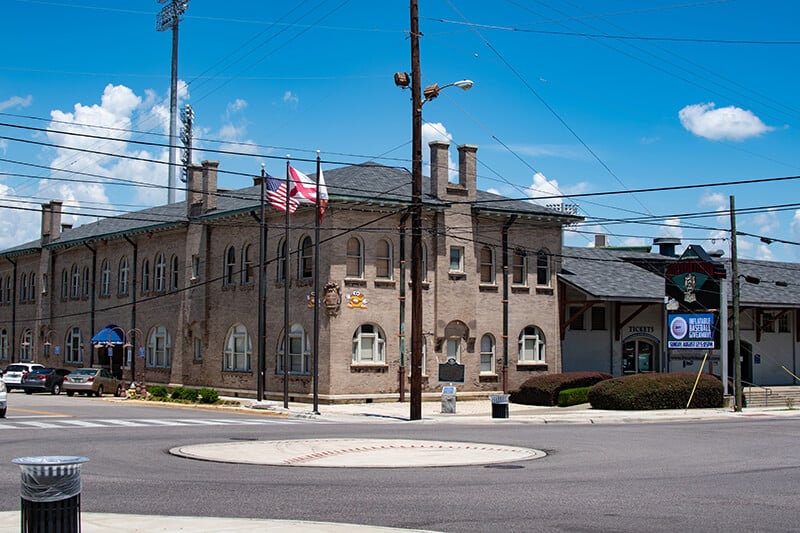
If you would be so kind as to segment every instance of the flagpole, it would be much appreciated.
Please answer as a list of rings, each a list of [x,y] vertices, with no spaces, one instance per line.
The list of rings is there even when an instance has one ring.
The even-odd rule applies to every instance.
[[[265,189],[266,175],[263,162],[261,168],[260,199],[259,256],[259,296],[258,319],[258,363],[257,386],[257,400],[261,402],[264,398],[265,378],[265,368],[266,364],[265,357],[265,341],[266,329],[265,325],[266,309],[266,285],[265,272],[266,238],[265,211]]]
[[[314,309],[313,326],[314,330],[313,351],[313,413],[319,414],[318,404],[319,378],[318,363],[319,365],[319,307],[321,302],[319,281],[320,273],[320,258],[319,254],[320,232],[320,218],[319,214],[320,206],[320,184],[321,166],[320,151],[317,149],[316,173],[315,192],[316,190],[315,207],[315,222],[314,285]]]
[[[283,392],[284,408],[288,409],[289,388],[288,383],[289,341],[289,284],[290,280],[289,273],[289,255],[290,250],[289,241],[290,193],[291,189],[290,184],[290,157],[287,153],[286,170],[286,193],[285,216],[285,229],[283,261],[284,285],[284,336],[283,343],[284,347],[283,356]]]

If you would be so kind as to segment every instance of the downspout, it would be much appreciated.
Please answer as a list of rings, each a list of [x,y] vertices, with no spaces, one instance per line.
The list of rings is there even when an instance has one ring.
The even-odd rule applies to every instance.
[[[86,243],[83,245],[88,248],[92,253],[91,283],[90,294],[90,331],[93,337],[95,333],[95,323],[96,301],[95,287],[96,283],[96,249],[93,248]],[[94,367],[94,346],[90,346],[90,367]],[[109,368],[111,367],[111,363],[109,363]]]
[[[11,303],[12,307],[11,328],[11,353],[9,357],[9,362],[11,363],[15,362],[14,358],[17,351],[16,348],[16,303],[17,299],[16,296],[17,292],[16,288],[17,282],[17,263],[10,258],[6,257],[6,258],[13,266],[13,273],[12,275],[13,283]]]
[[[503,297],[502,301],[503,309],[503,330],[502,334],[503,344],[503,357],[502,380],[503,392],[508,394],[508,365],[509,361],[508,330],[509,296],[509,265],[508,242],[508,231],[511,226],[516,220],[517,216],[513,214],[503,226],[502,233],[502,251],[503,273]]]
[[[399,344],[400,362],[398,370],[399,388],[399,402],[405,402],[405,333],[406,311],[406,222],[409,216],[409,212],[405,212],[401,218],[399,228],[399,253],[400,264],[399,281],[400,285],[399,292]]]
[[[138,383],[136,379],[136,365],[137,351],[136,342],[137,336],[136,331],[136,312],[137,290],[137,275],[138,253],[138,245],[127,236],[123,238],[133,247],[133,256],[131,274],[132,274],[131,285],[131,328],[133,340],[127,340],[131,345],[131,380]],[[139,338],[140,343],[143,340]]]

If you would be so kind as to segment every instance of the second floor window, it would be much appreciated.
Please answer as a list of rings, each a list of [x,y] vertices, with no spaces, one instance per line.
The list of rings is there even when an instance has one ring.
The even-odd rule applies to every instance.
[[[464,248],[459,246],[451,246],[450,251],[450,263],[449,270],[452,272],[464,272]]]
[[[120,262],[118,280],[118,293],[122,295],[128,294],[129,288],[129,265],[127,257],[123,257]]]
[[[347,242],[346,255],[346,277],[353,278],[363,278],[364,272],[364,267],[363,246],[361,240],[355,237],[351,237]]]
[[[236,266],[236,257],[235,248],[231,246],[227,251],[225,255],[224,274],[224,285],[233,285]]]
[[[166,288],[166,263],[165,256],[160,252],[156,257],[154,267],[154,290],[158,292],[163,292]]]
[[[299,279],[309,279],[313,277],[314,255],[314,249],[311,237],[305,236],[300,243],[300,250],[298,266],[298,275]]]
[[[376,278],[383,279],[393,279],[393,270],[392,265],[393,261],[392,254],[392,248],[391,244],[388,240],[382,239],[378,241],[376,248]]]
[[[110,279],[111,271],[110,266],[107,260],[103,260],[101,268],[101,295],[106,296],[110,295]]]
[[[493,251],[489,246],[484,246],[480,252],[480,282],[486,284],[495,284],[495,277],[494,256]]]

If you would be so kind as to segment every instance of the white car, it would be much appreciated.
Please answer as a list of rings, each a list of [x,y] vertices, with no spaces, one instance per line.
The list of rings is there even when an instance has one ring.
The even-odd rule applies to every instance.
[[[8,366],[2,376],[2,380],[6,387],[7,391],[11,391],[15,388],[21,388],[20,385],[27,374],[34,368],[41,368],[44,366],[40,364],[24,362],[25,363],[13,363]]]
[[[0,379],[0,418],[5,418],[7,409],[7,390],[5,384]]]

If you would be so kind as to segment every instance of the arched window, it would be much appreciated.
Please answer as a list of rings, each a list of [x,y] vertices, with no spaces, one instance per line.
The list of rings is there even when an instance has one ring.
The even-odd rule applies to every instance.
[[[364,262],[363,245],[360,239],[356,237],[352,237],[347,241],[346,254],[346,277],[362,279],[364,275]]]
[[[142,263],[142,292],[146,293],[150,292],[150,264],[149,259],[144,259]]]
[[[123,295],[127,295],[129,290],[129,272],[130,274],[129,264],[127,256],[123,256],[121,260],[119,265],[118,280],[118,294]]]
[[[480,282],[486,284],[495,284],[495,275],[494,252],[489,246],[483,246],[480,251]]]
[[[103,260],[101,266],[101,295],[106,296],[110,295],[110,279],[111,271],[109,263],[107,260]]]
[[[444,335],[446,343],[446,357],[448,360],[452,359],[459,363],[461,362],[462,343],[470,337],[469,328],[465,323],[459,320],[454,320],[447,324],[444,330]]]
[[[20,279],[20,287],[19,302],[26,302],[28,298],[28,287],[27,274],[23,273]]]
[[[7,330],[3,328],[4,329],[0,329],[0,360],[5,361],[9,360],[9,339]]]
[[[519,338],[519,362],[528,363],[545,363],[545,338],[543,333],[540,328],[533,326],[527,326],[522,331]]]
[[[289,340],[288,367],[289,373],[296,374],[308,374],[310,371],[310,341],[302,326],[298,324],[293,324],[289,330]],[[282,338],[280,344],[278,352],[278,361],[277,368],[279,373],[283,372],[283,367],[285,343],[285,338]]]
[[[393,252],[391,243],[385,239],[380,239],[376,245],[376,278],[389,280],[393,278]]]
[[[170,261],[170,290],[177,290],[179,287],[179,261],[177,255],[173,255]]]
[[[298,265],[298,278],[305,280],[311,279],[313,275],[314,261],[314,248],[312,239],[308,236],[304,236],[299,243],[299,252],[300,250]]]
[[[379,327],[372,324],[362,324],[355,332],[353,337],[352,358],[353,364],[385,364],[385,336]]]
[[[550,254],[547,250],[543,249],[537,252],[537,285],[550,287],[551,283],[551,279]]]
[[[73,264],[71,270],[71,287],[70,298],[76,299],[80,297],[80,283],[81,279],[77,264]]]
[[[29,362],[33,360],[34,346],[33,344],[34,340],[32,332],[30,329],[25,329],[22,334],[19,352],[20,354],[20,362]]]
[[[0,304],[2,304],[4,300],[5,295],[3,283],[4,279],[1,275],[0,278]]]
[[[495,341],[493,336],[489,334],[484,334],[481,339],[480,350],[480,374],[495,374]]]
[[[156,368],[169,368],[171,365],[171,338],[165,327],[161,326],[156,326],[150,330],[148,337],[147,348],[147,357],[146,361],[147,367]]]
[[[511,266],[512,284],[517,285],[527,285],[527,259],[525,250],[519,249],[514,249]]]
[[[166,260],[163,253],[157,253],[154,264],[154,290],[157,292],[164,292],[166,289]]]
[[[251,339],[247,332],[246,327],[240,324],[236,324],[228,331],[225,342],[224,363],[224,370],[228,371],[247,372],[251,370],[250,364],[252,349]]]
[[[251,255],[252,246],[248,244],[243,247],[242,254],[241,285],[248,285],[253,283],[253,261]]]
[[[28,300],[32,302],[36,302],[36,275],[33,271],[29,275],[29,293]]]
[[[82,363],[83,359],[83,343],[80,328],[74,327],[68,331],[65,341],[64,363]]]
[[[278,245],[277,258],[278,258],[277,265],[277,270],[276,281],[281,282],[285,282],[288,263],[287,256],[288,256],[287,249],[287,241],[282,238]]]
[[[85,266],[82,271],[82,295],[84,298],[88,298],[90,293],[90,281],[89,268]]]
[[[224,273],[224,285],[234,285],[234,278],[236,267],[236,257],[235,248],[232,246],[227,249],[225,256]]]
[[[13,287],[12,283],[11,278],[10,276],[7,276],[5,286],[6,284],[6,302],[10,304],[12,300],[13,296]]]
[[[61,278],[61,298],[66,300],[69,296],[69,274],[67,269],[63,269]]]

